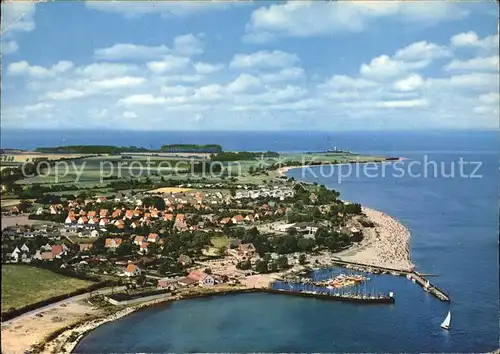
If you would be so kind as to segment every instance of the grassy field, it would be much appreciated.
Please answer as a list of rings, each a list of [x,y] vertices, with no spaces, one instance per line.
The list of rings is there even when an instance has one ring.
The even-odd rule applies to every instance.
[[[189,188],[171,187],[163,187],[165,188],[160,188],[148,191],[150,192],[148,193],[178,193],[187,192],[192,190],[193,189]]]
[[[211,240],[212,245],[217,248],[224,247],[222,246],[227,246],[230,240],[227,236],[222,236],[218,237],[213,237]]]
[[[71,292],[75,290],[89,286],[93,282],[63,276],[47,270],[27,266],[9,265],[2,265],[2,276],[1,311],[3,312],[13,308],[18,308],[55,296]]]

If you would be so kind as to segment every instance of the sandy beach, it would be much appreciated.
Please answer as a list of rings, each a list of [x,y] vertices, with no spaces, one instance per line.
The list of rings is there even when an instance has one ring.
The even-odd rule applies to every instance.
[[[411,235],[409,230],[397,220],[386,214],[380,211],[369,208],[362,207],[363,213],[376,224],[374,228],[364,228],[364,240],[358,245],[335,255],[341,259],[341,260],[403,270],[410,270],[414,268],[414,264],[411,261],[410,257],[409,244]]]

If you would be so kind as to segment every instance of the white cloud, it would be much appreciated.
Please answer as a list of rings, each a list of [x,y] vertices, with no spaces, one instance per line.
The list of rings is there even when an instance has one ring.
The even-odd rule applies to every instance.
[[[43,103],[42,102],[32,105],[28,105],[24,107],[24,110],[27,112],[35,112],[52,108],[54,106],[53,104]]]
[[[250,75],[246,74],[242,74],[227,86],[227,90],[231,93],[246,93],[254,91],[261,87],[261,81],[257,77]]]
[[[16,41],[12,40],[8,41],[4,41],[2,40],[1,54],[4,55],[8,55],[14,53],[18,51],[19,47]]]
[[[168,54],[162,61],[157,61],[149,62],[146,64],[149,70],[157,74],[162,74],[166,72],[170,72],[178,70],[186,67],[190,62],[189,58],[173,56]]]
[[[121,14],[127,17],[135,17],[139,15],[158,13],[164,17],[181,16],[186,16],[207,11],[217,11],[224,10],[234,5],[227,2],[165,2],[123,2],[107,1],[105,2],[89,1],[84,2],[88,8],[95,10],[112,13]]]
[[[277,72],[273,73],[265,74],[261,76],[262,81],[268,83],[287,82],[296,80],[301,79],[305,77],[305,72],[302,68],[298,67],[291,67],[289,68],[284,68]]]
[[[342,75],[334,75],[326,81],[318,86],[320,89],[331,90],[358,90],[369,89],[377,87],[378,85],[377,83],[372,81],[361,78],[353,78],[348,76]]]
[[[194,99],[201,100],[214,100],[221,99],[225,97],[225,89],[222,85],[216,84],[213,84],[209,85],[203,86],[198,89],[195,90],[194,95]]]
[[[389,17],[406,25],[408,21],[431,24],[444,20],[450,20],[460,18],[468,14],[461,6],[448,2],[421,3],[417,1],[404,4],[398,1],[332,2],[316,1],[292,1],[280,4],[274,4],[256,9],[252,14],[250,22],[246,26],[246,34],[244,39],[251,42],[264,42],[279,37],[286,37],[290,36],[303,37],[326,35],[331,35],[338,32],[350,32],[364,30],[374,19]]]
[[[298,55],[277,50],[273,51],[266,51],[261,51],[251,54],[236,54],[231,61],[229,67],[237,69],[251,69],[274,68],[279,68],[288,67],[296,64],[299,60]]]
[[[90,85],[97,88],[108,89],[128,87],[136,86],[143,83],[147,80],[142,77],[134,77],[127,76],[123,77],[120,77],[92,82]]]
[[[77,74],[88,78],[95,79],[105,78],[117,76],[124,76],[129,75],[135,73],[139,71],[139,67],[131,64],[111,63],[101,62],[97,62],[86,66],[78,67],[76,70]]]
[[[222,64],[213,64],[201,62],[198,62],[194,64],[195,70],[200,74],[211,74],[218,71],[222,70],[225,66]]]
[[[173,53],[180,56],[192,56],[197,55],[203,53],[203,44],[200,39],[192,34],[185,34],[175,38],[173,44]]]
[[[407,77],[403,79],[396,81],[393,86],[395,90],[404,92],[413,91],[414,91],[420,88],[424,85],[424,80],[420,75],[416,74],[412,74]]]
[[[487,106],[478,106],[474,107],[474,111],[475,113],[487,115],[496,117],[497,119],[498,117],[499,111],[498,104],[497,106],[493,106],[489,105]]]
[[[169,52],[169,48],[163,45],[157,46],[150,46],[140,45],[125,43],[119,43],[112,46],[105,48],[101,48],[94,51],[94,58],[101,60],[119,61],[124,60],[147,59],[153,59],[165,55]]]
[[[175,86],[162,86],[161,89],[161,93],[165,94],[167,96],[184,96],[191,92],[193,88],[177,85]]]
[[[386,55],[382,55],[371,60],[369,64],[361,64],[360,72],[363,76],[378,80],[384,80],[401,76],[412,70],[421,69],[429,65],[429,60],[424,60],[413,62],[407,62],[393,59]]]
[[[500,101],[500,94],[497,92],[493,92],[479,96],[479,101],[485,104],[498,104]]]
[[[68,61],[61,61],[49,68],[33,65],[35,66],[30,65],[27,61],[23,61],[19,62],[10,63],[7,68],[7,72],[9,75],[20,76],[29,76],[35,78],[42,78],[51,77],[68,71],[73,68],[73,63]]]
[[[35,2],[21,1],[11,1],[9,2],[5,1],[1,3],[2,16],[1,27],[2,37],[9,36],[13,36],[15,32],[29,32],[35,30],[34,14],[35,16]]]
[[[453,55],[446,47],[425,41],[421,41],[412,44],[402,49],[398,50],[395,54],[394,58],[398,60],[407,61],[432,60],[436,59],[441,58],[449,57]]]
[[[69,100],[77,98],[81,98],[87,96],[86,92],[82,90],[69,89],[65,89],[59,92],[49,92],[43,97],[48,98],[49,98],[53,100]]]
[[[479,57],[468,60],[460,60],[454,59],[444,67],[445,70],[450,71],[499,71],[499,56],[482,57]]]
[[[137,118],[137,114],[135,112],[129,111],[124,111],[123,113],[123,117],[126,118]]]
[[[118,104],[127,105],[155,105],[162,104],[166,103],[166,99],[164,97],[151,95],[152,94],[135,94],[137,95],[132,95],[118,101]]]
[[[499,83],[498,78],[498,74],[490,73],[471,73],[467,74],[453,75],[448,78],[440,78],[428,79],[425,85],[427,89],[432,90],[438,93],[443,90],[450,90],[483,91],[490,92],[493,90],[498,90]]]
[[[469,31],[458,34],[451,37],[450,42],[453,47],[460,48],[475,48],[483,50],[487,52],[497,53],[499,46],[499,35],[497,34],[491,35],[481,39],[478,36],[474,31]]]
[[[428,103],[428,101],[424,99],[415,99],[413,100],[408,100],[388,101],[384,101],[378,102],[377,101],[376,106],[382,108],[408,108],[426,106]]]

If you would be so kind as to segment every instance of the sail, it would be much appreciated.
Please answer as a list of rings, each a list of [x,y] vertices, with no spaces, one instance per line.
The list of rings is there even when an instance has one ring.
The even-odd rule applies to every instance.
[[[450,326],[451,318],[451,312],[449,311],[446,318],[445,319],[441,325],[443,327],[448,327]]]

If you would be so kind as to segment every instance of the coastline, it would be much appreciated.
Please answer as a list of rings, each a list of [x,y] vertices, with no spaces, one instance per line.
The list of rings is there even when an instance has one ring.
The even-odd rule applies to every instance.
[[[376,266],[399,269],[407,272],[415,267],[410,258],[409,243],[411,235],[408,229],[398,221],[385,213],[371,208],[362,207],[363,212],[375,223],[375,228],[366,228],[372,232],[367,232],[363,241],[339,253],[324,252],[311,258],[311,264],[315,264],[319,267],[331,266],[332,257],[340,260],[359,263],[369,266]],[[45,353],[71,353],[85,335],[105,323],[119,319],[143,308],[167,302],[233,293],[251,292],[258,288],[265,287],[281,273],[255,275],[247,277],[244,286],[234,287],[195,288],[179,294],[146,302],[119,310],[112,314],[102,314],[89,318],[85,315],[93,309],[89,303],[74,322],[42,335],[44,339],[34,346],[42,349],[34,352]],[[9,334],[11,344],[18,348],[11,351],[10,348],[2,348],[4,353],[24,353],[26,346],[16,335]],[[53,333],[62,331],[55,338],[51,338]],[[11,327],[15,328],[20,325],[13,322]],[[38,331],[43,332],[45,328],[38,326]],[[4,333],[4,328],[2,328],[2,338]]]
[[[24,353],[28,347],[39,353],[71,353],[85,335],[101,325],[119,319],[145,307],[167,302],[233,292],[248,292],[255,291],[255,287],[266,287],[279,273],[248,276],[243,287],[217,287],[212,289],[200,288],[189,292],[154,300],[129,307],[123,308],[111,314],[96,310],[91,304],[76,301],[63,308],[58,307],[44,313],[45,319],[34,316],[25,320],[29,323],[13,320],[8,326],[2,326],[2,353]],[[332,266],[332,258],[339,260],[359,263],[369,266],[376,266],[399,269],[403,271],[413,270],[414,266],[410,258],[409,244],[411,236],[410,231],[400,222],[394,218],[380,211],[362,206],[363,213],[374,222],[375,228],[365,228],[365,238],[360,242],[339,253],[323,252],[310,258],[310,263],[320,267]],[[276,172],[281,176],[293,168],[302,168],[306,166],[292,166],[279,168]],[[58,317],[68,317],[68,312],[70,308],[75,308],[75,314],[64,320],[54,321]],[[41,326],[40,321],[45,321]],[[49,317],[53,317],[50,323]],[[49,325],[43,325],[46,321]]]

